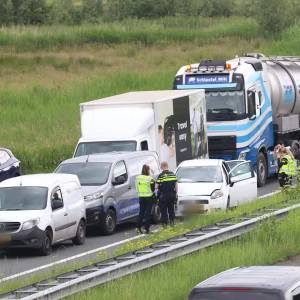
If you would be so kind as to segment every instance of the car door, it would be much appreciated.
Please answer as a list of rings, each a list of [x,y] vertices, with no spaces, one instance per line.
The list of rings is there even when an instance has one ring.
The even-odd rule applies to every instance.
[[[133,203],[132,202],[132,188],[133,190],[132,182],[130,182],[126,165],[124,159],[116,163],[113,169],[112,183],[113,187],[113,194],[115,198],[117,207],[116,211],[117,215],[117,220],[122,221],[129,218],[133,215],[132,208]]]
[[[230,187],[229,191],[230,197],[230,206],[236,206],[242,203],[250,201],[257,198],[257,178],[255,173],[253,170],[250,162],[244,161],[239,164],[235,165],[229,172],[230,182]]]
[[[60,187],[55,187],[57,188],[54,188],[51,194],[50,199],[52,211],[52,219],[54,231],[54,238],[53,242],[57,242],[66,239],[66,236],[68,239],[68,225],[67,227],[68,221],[68,214],[65,206],[64,201]]]

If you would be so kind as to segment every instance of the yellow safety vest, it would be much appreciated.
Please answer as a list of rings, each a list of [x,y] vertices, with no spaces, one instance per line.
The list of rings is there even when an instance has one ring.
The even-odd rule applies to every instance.
[[[143,175],[138,175],[136,178],[136,189],[139,197],[151,197],[153,194],[151,187],[152,183],[153,185],[155,181],[154,180],[151,176]]]
[[[290,157],[289,155],[286,155],[282,158],[285,158],[287,160],[287,164],[281,166],[279,173],[284,173],[289,176],[295,176],[296,174],[296,164],[295,160]]]

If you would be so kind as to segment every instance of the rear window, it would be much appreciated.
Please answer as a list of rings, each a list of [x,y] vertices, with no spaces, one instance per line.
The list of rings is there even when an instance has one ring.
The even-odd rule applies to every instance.
[[[279,293],[278,292],[258,291],[245,290],[239,291],[230,291],[222,290],[218,291],[193,291],[189,299],[190,300],[278,300],[282,299]]]

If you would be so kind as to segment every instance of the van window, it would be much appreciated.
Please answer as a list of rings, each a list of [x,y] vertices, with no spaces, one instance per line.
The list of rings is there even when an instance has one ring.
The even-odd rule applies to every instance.
[[[250,90],[247,92],[248,108],[248,116],[251,117],[255,115],[256,115],[256,107],[255,96],[255,92],[254,92]]]
[[[125,179],[126,181],[128,178],[127,170],[125,164],[125,162],[124,161],[121,161],[117,162],[114,168],[113,175],[114,182],[115,180],[116,182],[118,178],[123,176]]]
[[[300,300],[300,294],[295,295],[293,296],[293,300]]]
[[[190,300],[221,300],[219,299],[226,300],[260,300],[280,300],[281,298],[278,292],[259,291],[255,291],[246,289],[244,290],[238,291],[240,290],[234,291],[222,291],[224,290],[217,291],[195,292],[191,294]]]
[[[55,188],[52,193],[51,196],[51,205],[53,210],[60,208],[62,208],[64,205],[61,189],[60,191],[60,188]],[[56,206],[59,204],[59,207]]]
[[[141,145],[141,150],[144,151],[148,150],[148,141],[144,140],[146,141],[142,141],[140,145]]]
[[[47,204],[48,188],[46,187],[22,186],[18,186],[16,187],[6,187],[0,188],[0,211],[9,210],[13,211],[14,210],[41,210],[46,208]]]

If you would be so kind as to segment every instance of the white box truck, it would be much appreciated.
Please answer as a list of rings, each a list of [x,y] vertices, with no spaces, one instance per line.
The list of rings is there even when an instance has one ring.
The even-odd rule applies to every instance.
[[[126,93],[92,101],[80,104],[81,132],[81,137],[78,142],[74,153],[74,157],[96,153],[101,153],[119,151],[131,151],[148,150],[157,152],[161,161],[168,161],[170,169],[175,169],[180,162],[189,159],[207,157],[208,153],[206,127],[206,120],[205,95],[204,90],[166,90],[164,91],[142,91]]]

